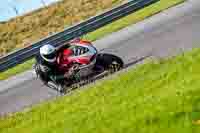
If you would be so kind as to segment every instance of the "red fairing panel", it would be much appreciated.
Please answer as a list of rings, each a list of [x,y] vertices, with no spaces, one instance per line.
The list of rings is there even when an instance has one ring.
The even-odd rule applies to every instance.
[[[91,56],[85,56],[81,57],[77,57],[79,58],[75,57],[68,57],[68,59],[64,58],[66,59],[62,58],[58,59],[58,62],[60,71],[67,71],[73,62],[74,62],[78,63],[82,65],[86,65],[90,63]]]
[[[70,62],[73,62],[74,61],[82,65],[85,65],[90,63],[91,56],[85,56],[83,57],[73,58],[73,56],[71,60],[69,57]]]
[[[67,71],[73,63],[74,62],[78,63],[82,65],[86,65],[90,64],[91,60],[92,57],[96,54],[96,50],[95,49],[92,45],[91,42],[78,39],[71,41],[71,45],[74,45],[82,47],[88,48],[89,51],[86,53],[81,55],[73,56],[70,55],[70,50],[66,49],[62,52],[64,53],[60,53],[58,57],[58,65],[59,65],[61,70]]]

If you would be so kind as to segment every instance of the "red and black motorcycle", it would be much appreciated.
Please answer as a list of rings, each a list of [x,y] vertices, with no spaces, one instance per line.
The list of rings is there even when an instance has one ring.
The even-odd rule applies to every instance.
[[[116,72],[123,68],[124,64],[121,58],[117,56],[108,53],[104,53],[98,52],[96,48],[93,46],[91,42],[82,40],[80,39],[76,39],[70,42],[58,49],[58,53],[59,57],[58,60],[59,64],[62,64],[58,69],[68,74],[69,72],[69,77],[59,82],[51,81],[46,81],[43,77],[38,64],[36,63],[34,66],[35,71],[37,76],[38,77],[49,87],[57,90],[61,92],[69,91],[71,89],[76,88],[80,86],[88,83],[105,76],[106,75]],[[70,68],[67,66],[71,66]]]

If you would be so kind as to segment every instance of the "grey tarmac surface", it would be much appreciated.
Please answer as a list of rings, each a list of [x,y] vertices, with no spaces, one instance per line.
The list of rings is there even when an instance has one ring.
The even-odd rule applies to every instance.
[[[99,50],[103,50],[103,52],[107,52],[115,54],[121,57],[125,62],[127,64],[134,61],[139,59],[142,57],[151,55],[152,56],[158,58],[174,55],[186,50],[196,47],[200,47],[200,0],[189,0],[184,3],[175,7],[169,9],[165,11],[136,24],[128,27],[118,32],[116,32],[93,43]],[[10,112],[20,111],[21,110],[28,106],[36,104],[46,100],[54,98],[60,96],[57,92],[46,87],[42,85],[40,81],[36,80],[35,76],[30,71],[12,78],[5,81],[0,81],[0,116]]]

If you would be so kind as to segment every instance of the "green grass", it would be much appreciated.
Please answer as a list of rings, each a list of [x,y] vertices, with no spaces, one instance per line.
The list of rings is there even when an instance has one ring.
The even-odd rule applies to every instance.
[[[15,67],[13,67],[13,68],[6,71],[0,73],[0,80],[3,80],[8,78],[14,75],[16,75],[20,73],[28,70],[31,69],[35,61],[36,60],[32,59],[22,64],[20,64]]]
[[[91,33],[85,36],[85,40],[86,39],[93,41],[103,37],[111,33],[119,30],[127,26],[138,22],[163,10],[180,3],[184,1],[185,0],[160,0],[160,1],[139,11],[121,19],[110,24]],[[26,63],[26,62],[22,65],[18,66],[16,70],[16,68],[10,69],[8,71],[1,73],[0,74],[0,80],[2,80],[21,72],[23,72],[30,68],[31,68],[32,64],[30,63]],[[21,67],[23,68],[20,68]],[[27,69],[24,69],[25,68]]]
[[[0,133],[11,133],[15,132],[24,133],[30,132],[35,133],[56,133],[60,132],[65,133],[75,133],[79,132],[84,133],[131,133],[135,132],[140,133],[199,133],[200,125],[196,124],[196,121],[200,119],[200,69],[200,49],[195,49],[188,53],[180,55],[176,57],[159,61],[149,61],[142,65],[140,65],[135,69],[131,69],[128,73],[124,73],[113,77],[112,79],[98,82],[93,86],[89,86],[87,89],[77,90],[70,95],[58,98],[57,100],[51,101],[45,103],[26,110],[24,112],[18,113],[10,117],[0,119]]]

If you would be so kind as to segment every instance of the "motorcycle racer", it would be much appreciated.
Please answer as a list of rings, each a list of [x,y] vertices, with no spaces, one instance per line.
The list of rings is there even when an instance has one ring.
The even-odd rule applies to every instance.
[[[55,83],[61,83],[64,79],[73,77],[74,74],[81,68],[87,68],[82,70],[86,71],[85,72],[90,70],[94,67],[95,61],[95,56],[97,55],[97,51],[96,49],[90,42],[81,40],[79,39],[75,39],[77,40],[70,41],[68,45],[61,48],[57,49],[53,46],[49,44],[47,44],[41,47],[38,55],[36,58],[37,65],[38,69],[37,69],[43,81],[47,84],[52,81]]]

